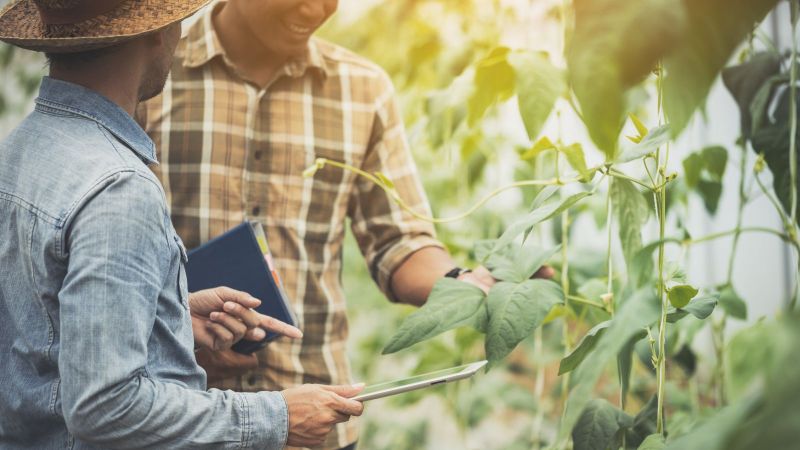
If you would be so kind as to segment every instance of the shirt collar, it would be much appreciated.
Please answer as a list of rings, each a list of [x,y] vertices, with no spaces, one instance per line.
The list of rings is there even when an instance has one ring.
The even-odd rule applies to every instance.
[[[183,63],[185,67],[196,68],[204,65],[219,55],[227,65],[233,67],[222,46],[212,20],[213,16],[227,1],[221,0],[213,4],[189,29],[185,38],[186,44]],[[328,74],[328,68],[324,57],[315,38],[313,36],[309,41],[305,54],[288,61],[281,70],[287,75],[293,77],[301,77],[308,69],[313,69],[324,79]]]
[[[118,105],[95,91],[79,85],[45,76],[42,82],[36,103],[47,107],[59,109],[83,116],[98,123],[126,145],[148,164],[157,164],[155,146],[152,140],[132,117]]]

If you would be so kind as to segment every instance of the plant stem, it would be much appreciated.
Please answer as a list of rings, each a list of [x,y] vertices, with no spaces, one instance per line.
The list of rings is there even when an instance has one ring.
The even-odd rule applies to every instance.
[[[561,275],[561,285],[565,301],[564,305],[565,311],[569,312],[570,308],[569,302],[570,298],[569,291],[569,279],[568,272],[569,268],[568,257],[569,231],[569,212],[567,210],[562,213],[561,234],[562,232],[561,255],[562,262]],[[562,329],[563,336],[564,354],[566,356],[570,355],[572,344],[570,337],[568,320],[569,314],[564,314]],[[562,376],[562,402],[565,411],[568,397],[569,389],[570,374],[568,373]]]
[[[798,120],[797,115],[796,95],[797,91],[797,57],[798,53],[797,42],[797,25],[800,6],[796,1],[790,1],[791,12],[790,16],[791,24],[792,40],[790,67],[790,162],[790,220],[791,230],[787,230],[790,236],[793,236],[796,242],[797,220],[797,125]],[[795,275],[795,288],[788,309],[790,311],[794,310],[797,300],[797,291],[800,284],[800,251],[796,256],[798,260],[798,268]]]
[[[644,183],[635,178],[629,176],[612,168],[608,168],[607,174],[612,177],[623,179],[627,180],[640,186],[648,190],[653,190],[655,186],[651,186]]]
[[[654,193],[657,207],[659,224],[659,238],[661,242],[659,245],[658,262],[659,279],[658,284],[658,294],[661,304],[661,311],[659,323],[657,367],[657,411],[656,432],[664,436],[665,424],[664,412],[665,398],[666,370],[666,357],[665,353],[666,341],[666,321],[669,304],[666,293],[664,270],[666,213],[666,200],[667,192],[666,183],[669,152],[667,143],[667,152],[663,164],[661,160],[661,147],[656,150],[656,176],[661,186]],[[657,78],[659,123],[660,125],[663,115],[663,67],[659,63]]]
[[[579,175],[566,178],[557,177],[553,179],[541,180],[526,180],[507,184],[495,189],[481,199],[465,211],[454,216],[443,218],[436,218],[418,213],[405,202],[392,187],[378,177],[359,168],[348,164],[323,158],[317,158],[315,164],[304,171],[304,176],[312,176],[317,171],[328,165],[349,171],[367,179],[384,190],[397,205],[417,219],[436,224],[448,223],[461,220],[473,213],[494,197],[507,190],[524,187],[553,185],[560,186],[580,182],[583,178]],[[590,170],[600,169],[597,167]]]
[[[605,311],[606,309],[605,305],[579,296],[573,295],[569,295],[565,297],[572,301],[594,307]]]
[[[538,406],[532,429],[532,437],[533,449],[536,450],[541,447],[541,434],[544,417],[543,399],[545,375],[545,365],[540,362],[537,364],[536,379],[534,383],[534,395],[538,402]],[[541,356],[543,349],[543,338],[542,327],[538,327],[535,331],[534,340],[534,353]]]
[[[772,234],[778,236],[784,241],[791,242],[791,238],[787,235],[777,230],[765,227],[742,227],[735,229],[714,233],[697,238],[691,239],[685,242],[686,244],[691,245],[705,242],[729,236],[747,232],[758,232]]]
[[[796,105],[797,79],[797,30],[798,4],[795,0],[790,2],[791,12],[790,18],[791,22],[792,40],[790,67],[790,134],[789,138],[790,142],[790,177],[791,181],[790,192],[790,217],[792,226],[796,228],[797,222],[797,143],[796,137],[797,131],[797,109]]]
[[[664,243],[659,244],[658,265],[659,274],[658,289],[658,295],[661,302],[661,314],[659,322],[658,347],[657,384],[657,392],[658,403],[656,433],[664,434],[664,404],[666,369],[665,345],[666,339],[666,320],[668,307],[669,307],[667,298],[665,294],[664,259]],[[655,193],[659,207],[658,211],[659,225],[659,235],[662,240],[665,236],[665,231],[666,193],[663,188],[660,193]]]

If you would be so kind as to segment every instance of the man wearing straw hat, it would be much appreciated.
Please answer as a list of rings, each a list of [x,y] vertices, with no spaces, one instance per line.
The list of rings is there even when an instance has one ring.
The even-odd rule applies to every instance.
[[[201,7],[207,0],[18,0],[0,11],[0,39],[20,47],[46,53],[51,62],[50,76],[43,79],[34,111],[0,143],[0,309],[4,324],[0,328],[0,448],[257,448],[278,449],[286,445],[320,444],[334,425],[362,412],[362,404],[347,398],[359,392],[360,386],[303,386],[279,392],[236,393],[205,388],[205,374],[196,363],[193,347],[220,349],[245,336],[259,340],[265,328],[300,338],[299,330],[250,311],[259,302],[243,293],[221,288],[187,295],[183,266],[187,253],[169,221],[162,188],[147,166],[156,163],[154,144],[131,117],[138,103],[161,92],[180,33],[180,21]]]

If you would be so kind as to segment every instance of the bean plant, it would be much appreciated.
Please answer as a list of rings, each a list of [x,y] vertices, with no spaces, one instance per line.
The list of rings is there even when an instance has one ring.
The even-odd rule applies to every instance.
[[[462,221],[506,190],[525,190],[531,207],[491,238],[474,241],[471,259],[487,267],[498,281],[487,293],[469,284],[446,278],[438,281],[425,305],[405,318],[387,342],[383,354],[400,352],[451,330],[473,329],[481,336],[490,371],[503,363],[521,342],[535,335],[535,349],[541,350],[543,324],[562,322],[561,415],[556,435],[545,444],[552,448],[599,449],[614,448],[669,449],[790,448],[796,440],[798,376],[796,304],[800,266],[795,271],[794,289],[784,314],[744,330],[726,343],[726,321],[747,319],[747,306],[734,289],[733,268],[742,233],[767,233],[787,243],[800,255],[797,231],[797,43],[798,2],[789,2],[793,48],[787,55],[774,48],[756,52],[755,41],[770,42],[756,30],[780,0],[576,0],[558,5],[555,13],[563,33],[562,54],[556,55],[525,48],[489,47],[450,84],[431,91],[422,107],[429,117],[425,131],[435,147],[459,138],[469,180],[486,162],[482,122],[496,119],[496,109],[515,99],[530,145],[516,152],[517,181],[494,189],[459,215],[428,218],[405,203],[387,174],[365,172],[341,162],[321,159],[305,173],[310,177],[319,170],[350,170],[374,182],[412,215],[439,224]],[[706,101],[712,86],[720,76],[740,109],[739,174],[737,223],[731,230],[695,238],[684,228],[686,196],[698,196],[709,214],[717,213],[731,151],[717,144],[696,150],[676,164],[673,147]],[[671,427],[668,385],[671,370],[695,365],[688,344],[706,323],[711,328],[716,359],[713,375],[713,414],[691,420],[679,417]],[[715,286],[692,286],[679,262],[668,260],[670,247],[686,250],[694,245],[729,236],[734,238],[725,282]],[[604,273],[575,282],[570,237],[576,216],[600,205],[599,219],[607,229]],[[781,218],[783,228],[742,227],[744,207],[758,194],[768,198]],[[647,360],[656,383],[651,398],[632,411],[629,402],[636,358]],[[612,399],[595,396],[609,364],[616,368],[617,396]],[[592,144],[580,143],[564,125],[566,115],[578,117]],[[651,220],[657,223],[658,239],[645,243],[642,231]],[[531,278],[546,263],[558,269],[554,279]],[[545,230],[554,232],[558,245],[545,246]],[[556,133],[542,133],[548,121],[560,124]],[[642,101],[642,92],[654,92],[655,102]],[[602,156],[598,164],[587,163],[594,151]],[[762,179],[767,169],[772,175],[771,187]],[[542,438],[535,435],[529,445],[539,447]],[[624,265],[613,257],[618,244]]]

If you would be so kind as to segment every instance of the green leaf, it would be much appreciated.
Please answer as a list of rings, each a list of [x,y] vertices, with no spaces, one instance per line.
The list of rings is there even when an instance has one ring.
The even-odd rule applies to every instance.
[[[682,308],[688,304],[692,298],[696,296],[699,290],[689,285],[678,285],[668,290],[668,297],[671,304],[677,308]]]
[[[557,304],[563,302],[563,293],[559,285],[549,280],[527,280],[521,283],[499,282],[491,288],[487,300],[489,319],[485,345],[487,358],[491,367],[495,365],[509,354],[520,342],[531,334],[542,322],[552,307]]]
[[[584,182],[590,181],[591,177],[585,159],[583,148],[578,142],[570,145],[558,148],[559,151],[565,155],[570,166],[580,174]]]
[[[685,306],[679,309],[668,311],[667,320],[668,322],[673,323],[690,314],[698,319],[703,320],[707,318],[712,313],[718,302],[718,295],[714,294],[697,298],[694,299]]]
[[[722,183],[728,160],[727,150],[723,147],[717,146],[711,146],[689,155],[683,162],[686,185],[700,195],[708,212],[712,214],[716,214],[722,190]]]
[[[574,0],[575,29],[567,54],[570,82],[580,105],[583,118],[593,142],[606,154],[607,160],[613,160],[616,155],[617,141],[626,111],[624,93],[648,75],[681,34],[684,23],[683,8],[677,7],[673,0]]]
[[[747,304],[736,292],[732,285],[726,285],[720,292],[719,304],[728,315],[736,319],[745,320],[747,319]]]
[[[516,75],[507,58],[511,49],[504,47],[499,47],[492,50],[487,56],[476,63],[474,81],[475,88],[468,101],[468,123],[471,127],[476,125],[484,116],[487,110],[496,103],[507,100],[514,94]]]
[[[524,160],[531,160],[535,158],[544,151],[549,150],[555,150],[558,148],[550,140],[548,137],[544,136],[535,142],[531,148],[523,153],[520,157]]]
[[[744,63],[726,68],[722,73],[723,82],[736,101],[740,111],[741,130],[746,139],[752,135],[752,117],[750,107],[760,87],[769,79],[779,73],[781,61],[778,54],[770,52],[762,52],[753,55]]]
[[[651,289],[643,289],[636,292],[631,298],[627,299],[617,311],[610,325],[599,339],[594,348],[575,371],[573,377],[575,384],[569,394],[566,408],[559,433],[559,439],[566,439],[592,395],[597,381],[604,370],[608,362],[615,358],[628,341],[646,327],[658,319],[660,312],[660,306],[658,300]]]
[[[773,115],[774,119],[764,118],[762,124],[757,128],[757,119],[754,114],[754,133],[752,137],[752,145],[756,153],[763,153],[766,163],[773,175],[773,186],[775,193],[784,209],[788,214],[791,209],[790,205],[791,187],[790,160],[789,156],[790,150],[790,129],[789,116],[790,108],[788,83],[780,83],[774,87],[774,93],[770,95],[769,101],[777,104]],[[798,177],[797,185],[800,189],[800,177]],[[800,136],[800,127],[798,127],[798,136]],[[798,196],[798,204],[800,204],[800,196]],[[797,164],[800,166],[800,157]]]
[[[644,246],[634,257],[632,266],[628,267],[629,279],[635,288],[639,288],[645,285],[654,275],[653,254],[658,248],[662,241],[654,241]],[[663,243],[681,243],[681,240],[676,238],[664,238]]]
[[[478,329],[483,328],[486,320],[486,306],[484,302],[485,295],[481,289],[473,285],[450,278],[442,278],[434,286],[433,290],[424,305],[405,319],[396,333],[392,336],[382,354],[394,353],[417,343],[424,341],[444,332],[462,326],[472,326]]]
[[[547,249],[532,245],[526,245],[520,246],[511,246],[512,248],[503,258],[489,257],[487,261],[487,268],[489,268],[495,278],[499,280],[519,283],[531,278],[538,269],[542,267],[547,260],[560,250],[560,246]]]
[[[632,182],[624,179],[614,178],[611,185],[610,192],[612,207],[615,214],[619,230],[619,236],[622,247],[626,265],[629,270],[633,267],[635,255],[642,249],[641,231],[648,219],[649,210],[644,197]]]
[[[672,138],[669,125],[663,125],[653,129],[636,145],[622,152],[620,156],[614,161],[617,163],[624,163],[640,159],[645,156],[655,152],[659,148],[665,145]]]
[[[665,449],[666,445],[663,435],[659,434],[652,434],[647,437],[638,448],[638,450],[661,450]]]
[[[558,373],[559,376],[572,371],[577,368],[590,352],[592,351],[605,330],[613,323],[610,320],[599,323],[589,330],[572,352],[561,360]]]
[[[688,24],[677,46],[664,60],[665,75],[664,86],[664,108],[672,128],[673,136],[677,136],[683,131],[697,108],[704,104],[711,87],[720,72],[730,58],[733,52],[751,31],[778,2],[778,0],[681,0],[687,14]],[[678,9],[674,3],[673,8]]]
[[[515,72],[519,110],[528,135],[531,141],[536,139],[552,111],[556,100],[567,89],[563,73],[550,62],[545,54],[534,52],[512,52],[508,59]]]
[[[637,343],[641,340],[648,336],[646,330],[641,330],[628,339],[628,340],[618,353],[617,358],[617,363],[620,386],[620,393],[621,397],[626,399],[629,391],[633,360],[633,352]]]
[[[702,157],[699,153],[693,153],[684,159],[682,164],[684,169],[685,179],[686,183],[689,188],[695,188],[699,182],[704,165]]]
[[[635,446],[639,445],[643,442],[651,435],[656,432],[656,428],[658,405],[658,399],[656,395],[653,395],[637,414],[634,418],[633,424],[627,432],[627,446]]]
[[[726,169],[728,158],[728,152],[724,147],[718,146],[710,146],[702,149],[703,158],[705,162],[705,168],[710,176],[711,179],[717,181],[722,181]]]
[[[615,437],[620,431],[632,426],[633,420],[630,416],[604,399],[591,399],[587,405],[577,422],[572,432],[574,450],[605,450],[611,445]]]
[[[506,229],[498,240],[493,251],[503,247],[509,244],[518,236],[530,228],[559,214],[572,206],[585,197],[592,195],[592,192],[581,192],[567,197],[560,202],[553,202],[544,204],[533,210],[525,217],[514,222]]]
[[[648,129],[635,114],[629,113],[630,118],[638,132],[640,137],[645,137],[649,133]]]

